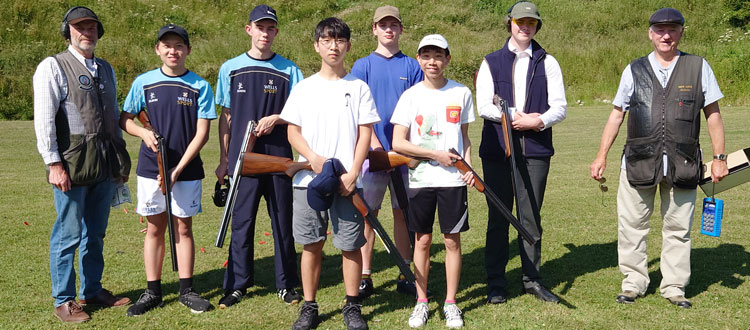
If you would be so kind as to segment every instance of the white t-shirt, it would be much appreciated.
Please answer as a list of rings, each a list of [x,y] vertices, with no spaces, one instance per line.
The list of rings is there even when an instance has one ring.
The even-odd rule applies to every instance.
[[[442,89],[432,89],[425,86],[424,82],[420,82],[404,92],[398,102],[391,118],[391,123],[409,128],[408,138],[410,142],[426,149],[448,151],[453,148],[463,155],[463,143],[461,125],[473,122],[475,118],[471,91],[466,86],[449,79],[447,83]],[[409,171],[409,188],[438,187],[455,187],[465,185],[458,170],[454,166],[446,167],[442,166],[433,161],[422,162],[414,169]]]
[[[313,152],[324,157],[339,159],[348,171],[353,165],[354,155],[358,133],[358,125],[365,125],[380,121],[370,90],[366,83],[349,74],[339,80],[328,80],[321,77],[317,73],[299,82],[291,92],[280,115],[281,119],[301,127],[301,134]],[[304,170],[298,172],[293,179],[293,187],[306,187],[316,174],[312,171]],[[307,161],[300,153],[298,161]],[[359,178],[356,186],[361,187]]]

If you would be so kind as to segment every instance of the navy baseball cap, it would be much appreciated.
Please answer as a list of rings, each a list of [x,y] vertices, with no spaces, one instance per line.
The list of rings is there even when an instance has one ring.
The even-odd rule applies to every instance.
[[[157,43],[162,39],[164,35],[171,33],[178,35],[184,41],[187,46],[191,46],[190,45],[189,39],[187,31],[183,28],[177,25],[173,24],[169,24],[162,27],[159,31],[157,37]]]
[[[329,158],[324,163],[321,172],[308,184],[307,191],[307,198],[309,206],[317,211],[327,211],[331,206],[335,196],[338,192],[340,184],[340,176],[347,172],[340,160],[336,158]]]
[[[276,12],[273,8],[267,5],[257,5],[251,12],[249,18],[250,22],[256,22],[265,19],[270,19],[278,23]]]
[[[650,27],[657,24],[675,24],[679,25],[684,26],[685,20],[682,14],[677,10],[673,8],[662,8],[653,13],[649,20]]]

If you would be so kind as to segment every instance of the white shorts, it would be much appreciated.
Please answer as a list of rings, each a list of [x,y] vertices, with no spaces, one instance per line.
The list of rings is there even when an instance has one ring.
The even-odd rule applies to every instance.
[[[369,159],[364,161],[368,164],[363,165],[362,175],[363,191],[363,196],[368,205],[374,210],[379,210],[385,195],[386,188],[390,189],[391,197],[391,205],[393,209],[400,209],[391,177],[391,173],[387,171],[369,172]],[[408,175],[405,171],[401,171],[401,176],[405,190],[408,196]],[[393,170],[402,170],[400,167]]]
[[[191,181],[179,181],[174,184],[172,191],[172,201],[171,206],[173,215],[182,218],[192,217],[202,211],[201,205],[202,185],[201,179]],[[137,213],[144,216],[156,215],[166,211],[165,197],[162,193],[157,180],[137,176]]]

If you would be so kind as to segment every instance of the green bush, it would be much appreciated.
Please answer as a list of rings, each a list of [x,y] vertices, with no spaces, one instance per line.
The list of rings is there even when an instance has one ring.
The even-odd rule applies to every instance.
[[[250,41],[244,30],[248,15],[255,3],[224,0],[201,1],[187,0],[177,2],[164,0],[140,1],[70,1],[41,0],[37,1],[17,1],[0,13],[0,100],[0,119],[33,119],[33,103],[31,79],[38,63],[46,57],[64,50],[67,45],[58,32],[62,15],[73,5],[88,5],[100,16],[106,32],[97,49],[96,55],[109,61],[116,70],[119,97],[122,102],[134,77],[161,64],[152,51],[157,29],[168,22],[181,24],[190,32],[193,51],[188,60],[188,67],[211,82],[215,82],[219,66],[226,60],[248,50]],[[545,25],[536,38],[561,64],[569,104],[581,99],[587,104],[613,99],[622,70],[627,63],[650,52],[652,48],[647,38],[647,19],[660,5],[650,0],[611,1],[537,0],[537,4]],[[403,53],[414,56],[418,41],[428,33],[441,33],[448,39],[454,54],[448,77],[469,86],[483,56],[501,47],[508,35],[503,24],[508,9],[516,0],[494,0],[418,1],[394,0],[390,3],[400,7],[406,31],[401,40]],[[678,0],[668,4],[681,10],[687,19],[686,31],[680,49],[706,57],[716,74],[725,97],[721,104],[741,105],[750,103],[746,90],[750,90],[749,36],[736,26],[747,26],[750,0],[726,0],[722,3],[705,0]],[[312,49],[312,31],[319,20],[329,16],[340,16],[352,27],[352,48],[347,59],[347,65],[370,53],[376,46],[370,27],[373,9],[381,5],[382,1],[320,0],[270,0],[269,4],[278,10],[281,31],[274,46],[278,53],[296,62],[307,77],[318,70],[321,60]],[[725,35],[717,36],[716,31],[726,31]]]

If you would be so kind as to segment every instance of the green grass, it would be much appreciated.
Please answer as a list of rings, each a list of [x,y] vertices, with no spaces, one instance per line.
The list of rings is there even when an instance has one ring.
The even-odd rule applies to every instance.
[[[137,75],[161,64],[152,51],[157,29],[168,22],[184,25],[190,33],[193,51],[188,60],[188,67],[214,84],[221,63],[249,49],[249,38],[243,28],[254,2],[220,0],[202,1],[100,1],[41,0],[37,1],[15,1],[0,13],[0,76],[0,119],[33,119],[33,107],[31,78],[37,65],[42,59],[65,49],[66,45],[59,33],[60,22],[65,11],[73,5],[86,5],[94,9],[103,22],[106,31],[95,53],[110,62],[116,71],[120,101],[124,99],[131,83]],[[713,68],[726,97],[721,104],[749,105],[750,75],[750,35],[745,28],[733,27],[730,21],[736,14],[726,2],[750,4],[750,0],[695,0],[660,1],[639,0],[617,1],[540,0],[537,4],[544,21],[543,28],[536,38],[547,51],[558,59],[562,68],[569,103],[581,102],[594,105],[613,98],[622,71],[627,63],[652,51],[652,46],[647,37],[647,19],[659,7],[672,6],[681,10],[687,19],[686,31],[679,49],[706,57]],[[507,9],[515,0],[496,0],[417,1],[395,0],[389,3],[400,7],[406,31],[401,40],[402,51],[413,57],[420,38],[429,33],[443,33],[450,43],[453,57],[448,76],[468,86],[485,55],[499,48],[508,36],[502,21]],[[267,3],[277,8],[281,32],[274,45],[278,53],[296,62],[307,77],[317,70],[321,61],[312,48],[312,32],[318,21],[327,16],[340,16],[352,27],[352,48],[347,60],[349,66],[376,48],[370,28],[372,13],[383,1],[319,0],[272,0]]]
[[[519,258],[513,241],[508,273],[511,300],[505,305],[485,306],[484,239],[487,206],[482,195],[472,190],[469,194],[471,228],[462,238],[464,256],[458,303],[463,310],[467,329],[508,328],[745,328],[750,321],[746,308],[750,302],[750,251],[746,248],[750,207],[747,202],[750,185],[746,184],[718,195],[725,200],[725,218],[720,239],[699,234],[699,216],[694,220],[692,265],[693,273],[686,295],[695,303],[693,310],[682,310],[667,303],[658,293],[661,218],[653,216],[648,252],[652,283],[647,296],[633,305],[619,305],[614,302],[622,277],[617,268],[616,243],[616,192],[620,152],[624,136],[624,128],[609,157],[609,168],[606,173],[610,190],[602,195],[596,182],[588,178],[588,165],[595,155],[602,128],[611,107],[570,107],[568,119],[554,128],[557,153],[553,160],[542,216],[544,229],[542,272],[546,285],[566,302],[559,305],[544,304],[527,295],[521,295]],[[52,314],[48,265],[48,239],[55,215],[50,187],[46,182],[44,168],[36,150],[32,123],[28,121],[0,122],[0,183],[0,216],[2,220],[0,264],[0,328],[66,328]],[[91,309],[93,320],[79,327],[112,328],[220,328],[282,329],[290,327],[297,315],[297,308],[280,302],[274,294],[272,238],[263,234],[271,231],[267,215],[260,211],[256,233],[256,284],[247,298],[234,308],[193,315],[177,301],[178,277],[170,270],[167,256],[163,278],[166,306],[137,318],[125,317],[125,308]],[[146,286],[142,257],[143,227],[130,204],[126,215],[121,208],[112,209],[104,251],[106,264],[103,282],[106,288],[135,300]],[[215,122],[210,140],[202,155],[209,178],[204,181],[203,212],[193,219],[196,244],[195,288],[216,305],[220,296],[227,250],[212,247],[222,212],[210,200],[214,182],[212,174],[218,159]],[[397,270],[380,244],[376,243],[374,278],[378,293],[365,302],[364,313],[372,329],[405,328],[414,301],[394,292]],[[339,308],[344,292],[341,282],[340,253],[327,243],[319,299],[325,320],[320,329],[343,329]],[[436,237],[432,249],[432,271],[429,285],[435,296],[428,328],[443,328],[443,321],[438,310],[444,288],[444,251],[441,238]],[[722,112],[725,120],[728,152],[744,147],[749,139],[747,107],[725,107]],[[478,147],[481,124],[470,125],[472,141]],[[135,157],[139,141],[128,136],[128,148]],[[382,212],[381,219],[386,228],[393,228],[389,212]],[[704,123],[703,150],[710,150]],[[473,163],[480,169],[476,155]],[[134,179],[130,191],[135,194]]]

